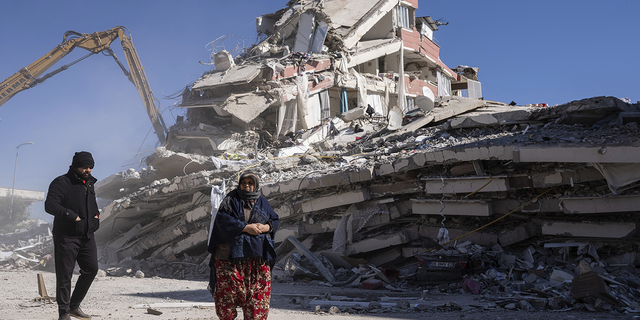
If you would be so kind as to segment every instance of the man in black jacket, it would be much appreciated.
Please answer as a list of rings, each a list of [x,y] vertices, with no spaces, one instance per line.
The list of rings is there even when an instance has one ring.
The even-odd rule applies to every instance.
[[[53,226],[54,254],[56,277],[56,300],[58,304],[60,320],[67,320],[72,316],[82,319],[92,319],[86,314],[80,309],[80,304],[86,295],[98,271],[98,261],[97,250],[94,233],[99,228],[99,213],[94,189],[94,185],[97,180],[91,174],[94,164],[94,160],[90,152],[83,151],[75,153],[69,171],[53,180],[50,185],[45,203],[45,211],[55,217]],[[80,269],[80,275],[76,283],[73,293],[71,295],[71,282],[76,261]]]

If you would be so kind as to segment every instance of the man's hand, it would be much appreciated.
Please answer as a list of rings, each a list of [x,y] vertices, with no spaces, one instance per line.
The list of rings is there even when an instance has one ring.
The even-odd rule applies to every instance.
[[[75,221],[81,221],[81,218],[79,217],[77,217]]]

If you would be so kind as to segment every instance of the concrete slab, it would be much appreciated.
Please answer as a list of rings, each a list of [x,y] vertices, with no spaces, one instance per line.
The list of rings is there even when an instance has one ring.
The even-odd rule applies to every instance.
[[[636,163],[640,157],[640,147],[630,146],[618,146],[616,147],[561,147],[537,148],[519,147],[519,154],[520,152],[519,162],[554,162],[577,163]]]
[[[0,197],[10,198],[13,192],[14,199],[19,198],[23,201],[28,201],[32,202],[37,201],[45,201],[45,192],[43,191],[26,190],[22,189],[4,188],[0,188]]]
[[[630,196],[613,196],[605,198],[597,197],[563,198],[560,199],[560,204],[563,209],[564,213],[571,214],[581,214],[604,213],[627,212],[635,212],[639,210],[640,206],[640,195],[632,195]]]
[[[193,90],[203,90],[209,88],[223,85],[227,85],[247,83],[251,82],[254,79],[260,74],[262,65],[260,64],[249,64],[245,65],[232,67],[227,70],[216,72],[214,72],[202,77],[193,83]]]
[[[388,39],[376,39],[361,41],[358,44],[358,51],[353,54],[347,64],[347,68],[352,68],[363,63],[365,63],[374,59],[399,52],[402,46],[402,40],[395,38]]]
[[[441,215],[439,214],[450,215],[483,216],[491,216],[492,212],[490,204],[488,201],[474,200],[456,201],[446,200],[442,204],[437,200],[412,199],[413,202],[412,207],[412,212],[416,214]]]
[[[446,97],[440,97],[436,99],[436,105],[437,107],[432,110],[435,122],[450,118],[456,115],[462,114],[486,105],[486,102],[483,100],[461,97],[453,96],[448,96]]]
[[[542,235],[551,235],[575,237],[602,238],[614,238],[637,237],[636,222],[578,222],[556,221],[545,221],[542,226]]]
[[[284,193],[295,192],[298,190],[303,189],[308,189],[309,187],[309,180],[307,179],[293,179],[291,180],[285,181],[277,183],[279,187],[279,193]]]
[[[348,49],[353,49],[365,34],[372,28],[390,11],[397,5],[396,1],[384,0],[382,1],[367,1],[363,2],[343,1],[333,1],[325,2],[323,11],[328,14],[331,20],[333,29],[344,29],[349,31],[343,37],[344,46]]]
[[[581,167],[576,169],[566,168],[558,168],[554,171],[532,172],[530,174],[533,187],[540,188],[545,188],[560,185],[569,185],[605,179],[603,175],[596,169],[592,167]]]
[[[357,190],[338,194],[334,194],[306,201],[296,204],[295,212],[299,212],[298,208],[304,213],[309,213],[315,211],[362,202],[370,199],[369,193],[367,189]]]
[[[372,198],[376,198],[402,194],[421,193],[422,190],[416,181],[403,181],[402,182],[398,182],[383,184],[377,184],[369,186],[369,193]]]
[[[153,167],[155,170],[155,180],[166,178],[170,179],[175,177],[202,171],[215,169],[215,165],[208,157],[191,154],[179,153],[169,151],[162,147],[156,149],[156,152],[150,155],[146,159],[147,165]]]
[[[401,231],[400,232],[388,235],[381,235],[356,242],[347,245],[344,254],[348,256],[359,253],[368,252],[402,244],[418,239],[418,231],[417,227],[408,227]]]
[[[474,177],[450,178],[444,179],[444,183],[440,178],[424,178],[420,179],[425,182],[425,193],[430,194],[455,193],[488,192],[504,192],[509,190],[509,184],[508,177],[504,176],[497,176],[493,177]]]
[[[529,120],[531,116],[531,108],[520,106],[513,106],[492,105],[488,106],[482,107],[447,121],[452,129],[465,128],[469,128],[491,126],[497,126],[502,125],[508,122]]]

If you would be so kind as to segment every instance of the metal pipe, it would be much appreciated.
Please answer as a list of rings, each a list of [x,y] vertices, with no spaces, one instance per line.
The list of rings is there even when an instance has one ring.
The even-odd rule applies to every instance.
[[[30,142],[26,143],[23,143],[17,146],[16,149],[16,158],[15,162],[14,171],[13,181],[11,198],[10,209],[9,220],[11,220],[12,216],[15,187],[15,181],[17,169],[17,165],[19,148],[20,146],[30,144],[34,144],[34,142]]]

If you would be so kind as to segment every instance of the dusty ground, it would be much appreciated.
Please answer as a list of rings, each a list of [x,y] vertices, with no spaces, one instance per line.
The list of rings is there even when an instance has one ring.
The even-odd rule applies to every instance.
[[[559,311],[554,312],[546,311],[539,312],[509,311],[500,308],[489,310],[482,308],[489,305],[493,298],[467,294],[447,294],[436,292],[428,292],[423,295],[424,299],[418,300],[420,294],[415,292],[392,292],[385,289],[380,290],[366,290],[359,288],[333,288],[308,284],[303,285],[295,284],[273,283],[272,306],[269,319],[282,320],[307,319],[341,320],[356,319],[375,319],[379,320],[402,319],[532,319],[635,319],[640,317],[632,314],[623,314],[603,312]],[[81,308],[86,312],[94,315],[93,319],[172,319],[179,320],[218,319],[212,306],[212,298],[206,289],[207,281],[180,280],[161,278],[101,277],[96,279]],[[55,274],[46,272],[28,270],[30,271],[0,272],[0,319],[57,319],[57,305],[33,300],[39,296],[37,286],[37,274],[42,272],[48,295],[55,296]],[[378,300],[383,303],[399,303],[406,301],[413,305],[420,304],[427,307],[425,311],[408,311],[395,308],[366,311],[339,307],[339,312],[331,314],[328,306],[322,306],[320,312],[316,313],[316,303],[310,303],[311,299],[328,297],[327,293],[332,296],[345,296],[353,298],[363,298],[369,301]],[[453,311],[438,307],[446,305],[451,300],[462,307],[462,311]],[[155,315],[147,313],[146,305],[151,305],[163,314]],[[205,306],[194,307],[192,304]]]

